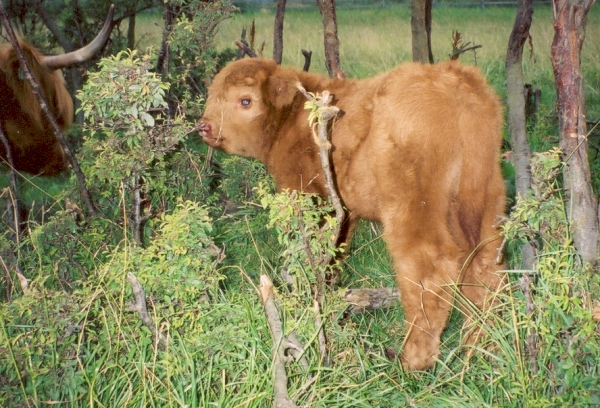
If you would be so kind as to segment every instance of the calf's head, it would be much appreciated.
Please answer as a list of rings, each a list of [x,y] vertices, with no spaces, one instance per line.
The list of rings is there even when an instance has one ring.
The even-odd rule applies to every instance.
[[[209,145],[229,153],[262,159],[270,144],[278,126],[292,103],[297,92],[298,77],[295,71],[277,66],[273,60],[254,58],[233,62],[216,75],[209,89],[204,115],[198,126],[201,137]]]

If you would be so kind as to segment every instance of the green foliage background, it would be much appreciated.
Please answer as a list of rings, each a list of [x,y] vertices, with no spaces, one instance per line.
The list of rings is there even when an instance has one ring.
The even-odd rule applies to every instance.
[[[556,139],[550,104],[543,104],[540,122],[531,125],[532,144],[540,151],[532,162],[535,190],[529,197],[515,199],[510,218],[504,225],[509,269],[520,265],[516,250],[524,241],[535,242],[538,263],[535,272],[507,269],[507,287],[496,309],[476,323],[486,328],[487,336],[469,361],[459,343],[462,316],[456,310],[443,337],[442,356],[434,370],[409,374],[385,357],[386,347],[401,350],[404,330],[401,307],[349,315],[342,296],[345,287],[384,287],[394,285],[394,275],[377,226],[363,222],[341,265],[339,289],[326,292],[319,311],[314,309],[314,287],[328,268],[316,261],[333,251],[331,232],[335,226],[330,204],[314,197],[285,192],[274,195],[273,184],[262,165],[252,160],[215,153],[211,164],[206,149],[193,136],[194,123],[202,109],[202,93],[190,91],[189,79],[204,84],[233,53],[231,49],[217,50],[206,35],[231,11],[228,5],[186,2],[197,13],[179,20],[171,42],[175,54],[169,76],[154,73],[155,52],[123,52],[103,60],[80,94],[85,121],[84,142],[78,156],[101,215],[95,218],[83,212],[74,177],[57,178],[59,187],[43,188],[45,195],[25,195],[33,207],[22,242],[15,246],[9,227],[0,233],[3,276],[0,286],[0,406],[117,406],[264,407],[272,404],[273,344],[256,288],[260,274],[267,274],[276,284],[276,299],[286,335],[295,334],[304,347],[307,365],[294,362],[287,366],[290,395],[298,405],[315,407],[430,406],[571,406],[600,404],[600,332],[592,311],[599,306],[600,278],[597,271],[581,266],[572,246],[561,187],[559,151],[549,149]],[[144,287],[152,326],[145,326],[132,305],[135,297],[127,276],[133,273]],[[13,272],[16,256],[30,281],[24,294]],[[327,336],[329,362],[323,361],[316,341],[321,324]],[[497,63],[492,61],[483,66],[496,87],[503,79]],[[134,240],[135,211],[142,208],[141,242]],[[34,177],[24,187],[27,192],[40,184]],[[293,287],[282,278],[282,269],[292,276]],[[144,200],[138,208],[136,193]]]

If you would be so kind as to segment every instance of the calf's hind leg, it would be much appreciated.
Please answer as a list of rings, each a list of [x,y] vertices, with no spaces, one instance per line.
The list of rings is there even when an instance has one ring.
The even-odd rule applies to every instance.
[[[460,283],[460,289],[464,299],[458,302],[458,306],[465,314],[464,333],[463,344],[476,344],[483,333],[482,326],[483,321],[489,323],[487,314],[490,313],[490,309],[494,307],[497,293],[504,283],[503,275],[498,270],[503,268],[503,265],[497,265],[496,260],[498,257],[498,248],[501,244],[501,238],[497,237],[486,244],[484,244],[474,256],[472,261],[467,265]],[[476,316],[481,313],[481,317]]]
[[[455,245],[450,237],[443,236],[445,232],[422,228],[410,231],[396,225],[396,228],[386,228],[385,237],[390,252],[393,258],[397,281],[405,314],[407,333],[401,358],[404,367],[411,370],[421,370],[433,366],[438,355],[441,335],[446,326],[453,303],[454,286],[460,269],[461,250]]]
[[[465,265],[460,284],[461,292],[465,299],[461,300],[458,305],[465,313],[466,318],[465,323],[466,334],[462,343],[473,344],[477,342],[482,333],[481,322],[490,322],[486,315],[495,304],[496,294],[504,283],[504,274],[498,271],[505,266],[497,263],[502,239],[500,232],[498,215],[504,213],[505,201],[504,181],[498,173],[493,180],[487,187],[486,203],[481,224],[481,230],[479,236],[481,241],[474,252],[468,257],[473,259]],[[476,317],[481,311],[483,315],[483,319]]]

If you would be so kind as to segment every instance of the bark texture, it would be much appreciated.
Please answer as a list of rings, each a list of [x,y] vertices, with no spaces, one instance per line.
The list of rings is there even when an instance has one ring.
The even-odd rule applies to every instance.
[[[274,26],[274,39],[273,60],[278,64],[282,64],[283,44],[283,39],[284,17],[285,12],[286,0],[277,0],[277,5]]]
[[[324,30],[324,42],[326,66],[330,77],[344,78],[345,76],[341,68],[339,49],[339,39],[337,29],[336,6],[335,0],[317,0],[317,4],[321,13]]]
[[[529,36],[529,30],[531,26],[533,11],[533,0],[519,0],[517,4],[517,12],[514,25],[509,39],[506,62],[508,122],[512,151],[513,163],[515,167],[517,194],[524,195],[531,187],[531,174],[529,163],[531,153],[527,138],[525,109],[526,105],[522,63],[524,45]]]
[[[128,20],[129,22],[128,26],[127,39],[128,48],[132,50],[136,48],[135,36],[136,18],[136,14],[134,14],[130,16]]]
[[[526,130],[526,101],[524,80],[523,75],[522,60],[524,45],[529,36],[533,13],[533,0],[518,0],[516,16],[512,32],[509,38],[506,61],[508,123],[512,153],[512,161],[515,171],[516,194],[524,197],[531,188],[531,180],[530,159],[531,153]],[[532,269],[534,261],[533,247],[527,244],[522,247],[523,269]]]
[[[360,314],[366,311],[382,308],[393,307],[399,305],[400,294],[397,288],[377,288],[373,289],[367,288],[359,288],[357,289],[348,289],[344,294],[344,300],[350,303],[350,311],[355,314]]]
[[[412,53],[414,62],[429,63],[433,63],[434,60],[431,48],[431,20],[432,0],[411,0],[411,19],[412,41]]]
[[[569,202],[567,206],[572,226],[574,244],[583,260],[593,262],[598,260],[598,228],[597,200],[593,193],[588,155],[588,149],[584,90],[580,62],[580,56],[585,34],[586,20],[587,14],[594,0],[553,0],[555,34],[551,50],[551,56],[557,93],[557,108],[559,120],[560,143],[566,162],[563,172],[565,188]]]

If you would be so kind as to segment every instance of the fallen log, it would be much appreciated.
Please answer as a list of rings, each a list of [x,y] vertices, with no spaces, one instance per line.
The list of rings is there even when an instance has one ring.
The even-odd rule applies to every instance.
[[[400,298],[397,288],[361,288],[359,289],[348,289],[344,295],[344,299],[350,304],[350,311],[355,314],[360,314],[366,311],[382,308],[398,306]]]

